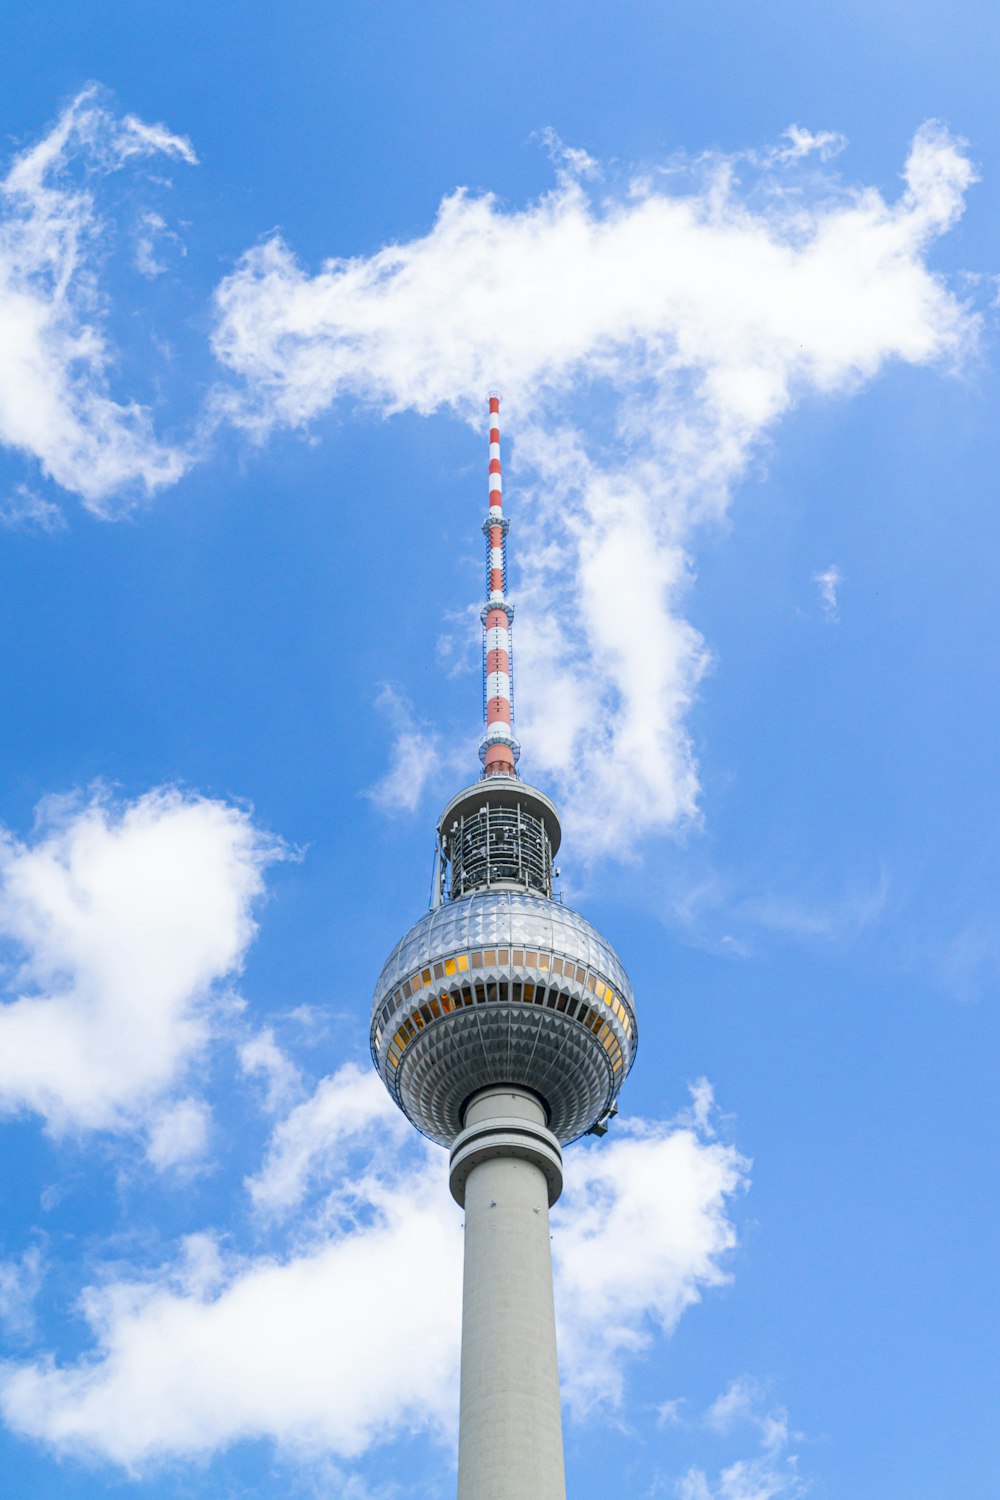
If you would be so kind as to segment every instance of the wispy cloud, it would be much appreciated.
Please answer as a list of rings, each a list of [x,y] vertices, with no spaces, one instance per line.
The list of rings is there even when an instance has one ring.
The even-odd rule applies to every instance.
[[[240,1066],[246,1075],[263,1079],[265,1088],[265,1108],[272,1113],[276,1113],[296,1100],[302,1091],[302,1081],[298,1068],[278,1044],[272,1027],[265,1027],[241,1044],[238,1050]]]
[[[839,132],[828,130],[815,132],[794,124],[786,129],[782,137],[782,144],[774,148],[773,157],[775,161],[788,163],[801,160],[815,153],[821,161],[828,161],[846,149],[848,143],[846,137]]]
[[[0,505],[0,524],[11,530],[39,531],[52,535],[66,528],[65,515],[59,506],[24,484],[18,484]]]
[[[813,575],[813,579],[819,590],[821,608],[827,620],[833,623],[839,623],[839,590],[845,578],[836,564],[831,564],[828,568]]]
[[[417,717],[407,695],[389,683],[381,688],[375,704],[388,721],[393,735],[389,769],[367,793],[377,806],[387,813],[412,812],[418,807],[426,787],[441,764],[442,753],[440,735]]]
[[[667,896],[668,919],[684,930],[692,941],[737,958],[749,957],[763,935],[770,933],[805,942],[852,943],[881,922],[893,889],[888,869],[880,868],[876,873],[850,879],[837,886],[818,887],[815,880],[808,881],[798,872],[786,875],[782,881],[756,888],[751,878],[710,872]]]
[[[805,1494],[808,1488],[799,1471],[797,1455],[789,1450],[796,1436],[790,1430],[788,1414],[784,1407],[769,1403],[765,1388],[758,1382],[742,1376],[715,1400],[704,1415],[705,1425],[722,1436],[748,1426],[757,1431],[760,1450],[748,1459],[740,1459],[724,1467],[713,1482],[702,1468],[692,1467],[677,1484],[675,1493],[679,1500],[780,1500],[792,1500]]]
[[[936,974],[945,991],[954,999],[964,1002],[974,1002],[989,994],[995,994],[1000,976],[1000,940],[994,913],[970,915],[950,934],[936,933],[931,944],[924,942],[916,945],[918,950],[930,947],[930,952],[923,951],[921,971]]]
[[[247,1186],[256,1208],[270,1215],[284,1215],[297,1208],[317,1181],[328,1182],[343,1174],[345,1152],[351,1143],[368,1142],[375,1126],[399,1147],[407,1140],[411,1129],[398,1110],[387,1111],[384,1086],[375,1072],[349,1064],[320,1083],[314,1093],[292,1110],[274,1131],[266,1159],[259,1172],[248,1180]]]
[[[796,161],[838,150],[839,138],[792,126],[779,150],[756,161],[700,158],[683,182],[677,164],[612,191],[589,158],[562,152],[553,191],[517,211],[461,190],[445,200],[427,235],[309,273],[278,234],[251,249],[216,291],[214,350],[238,383],[217,395],[219,411],[261,441],[277,426],[302,428],[343,398],[388,412],[451,410],[481,427],[483,393],[493,384],[506,391],[506,428],[513,435],[511,509],[517,536],[519,715],[530,764],[558,783],[565,811],[592,851],[621,850],[646,832],[674,828],[697,816],[699,782],[686,716],[711,654],[683,613],[696,528],[723,515],[733,487],[762,438],[804,395],[854,392],[890,361],[954,363],[975,339],[976,321],[926,263],[928,248],[958,217],[974,174],[960,143],[934,123],[919,130],[906,163],[904,191],[892,202],[871,187],[849,190],[814,167],[797,175]]]
[[[43,1255],[39,1245],[32,1245],[19,1257],[0,1260],[0,1323],[9,1337],[15,1339],[29,1339],[35,1332],[35,1303],[43,1281]]]
[[[756,896],[746,896],[735,908],[741,918],[752,926],[798,938],[832,941],[852,941],[879,921],[885,908],[890,889],[888,874],[883,870],[874,884],[858,885],[835,894],[811,899],[803,892],[774,891]]]
[[[204,1158],[209,1140],[211,1113],[207,1103],[201,1099],[186,1097],[160,1106],[158,1110],[151,1111],[147,1156],[152,1165],[161,1171],[189,1167]]]
[[[146,278],[152,280],[166,273],[167,267],[164,251],[168,247],[177,255],[183,257],[186,253],[184,243],[176,232],[169,229],[162,215],[153,211],[146,211],[141,216],[138,230],[136,234],[134,258],[136,270]]]

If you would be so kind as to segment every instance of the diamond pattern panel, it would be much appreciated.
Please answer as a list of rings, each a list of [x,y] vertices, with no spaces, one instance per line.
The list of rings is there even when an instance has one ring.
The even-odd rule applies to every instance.
[[[476,1089],[497,1083],[521,1083],[539,1093],[549,1106],[551,1130],[563,1144],[586,1131],[612,1104],[620,1082],[610,1067],[605,1050],[590,1030],[558,1013],[525,1005],[478,1005],[443,1018],[418,1034],[406,1049],[396,1073],[383,1062],[383,1074],[391,1092],[414,1124],[432,1139],[448,1146],[461,1129],[460,1108]]]
[[[375,989],[373,1012],[385,997],[405,976],[446,954],[468,949],[501,945],[534,947],[573,957],[576,962],[599,971],[632,1003],[632,985],[613,947],[583,916],[562,904],[528,892],[499,890],[479,892],[429,911],[405,934],[387,959]]]

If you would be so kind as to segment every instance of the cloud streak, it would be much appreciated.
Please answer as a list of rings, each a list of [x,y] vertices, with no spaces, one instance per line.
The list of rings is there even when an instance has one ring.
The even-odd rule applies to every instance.
[[[134,400],[116,400],[109,385],[115,357],[103,327],[108,304],[97,274],[106,228],[95,196],[104,178],[153,155],[192,165],[197,160],[188,140],[130,115],[118,119],[102,101],[99,89],[87,88],[68,105],[47,135],[17,156],[0,184],[0,442],[36,461],[45,475],[79,496],[99,515],[178,481],[190,462],[187,453],[157,438],[149,410]],[[33,519],[51,514],[43,501],[34,503]]]
[[[376,705],[390,725],[393,736],[388,770],[368,791],[368,796],[385,813],[413,812],[419,804],[426,787],[442,764],[443,757],[440,736],[416,716],[409,698],[392,684],[384,684],[376,699]]]
[[[839,590],[845,579],[837,564],[831,564],[828,568],[814,575],[814,581],[818,587],[821,607],[826,618],[831,623],[839,623]]]
[[[460,190],[444,201],[427,235],[309,273],[278,234],[253,247],[216,291],[213,348],[237,382],[216,396],[219,411],[261,441],[277,427],[304,428],[342,399],[387,413],[451,411],[481,426],[483,392],[497,383],[506,391],[507,428],[514,436],[511,494],[521,609],[517,624],[519,712],[527,761],[558,784],[566,814],[595,854],[697,818],[699,783],[686,717],[711,655],[683,614],[697,527],[724,516],[734,485],[772,427],[802,399],[855,392],[889,361],[955,363],[975,340],[975,320],[926,264],[930,246],[956,222],[974,173],[959,142],[931,123],[915,136],[897,198],[794,170],[799,158],[839,150],[840,138],[793,127],[781,148],[755,160],[701,159],[684,183],[675,170],[602,192],[591,161],[566,152],[554,190],[519,211]]]

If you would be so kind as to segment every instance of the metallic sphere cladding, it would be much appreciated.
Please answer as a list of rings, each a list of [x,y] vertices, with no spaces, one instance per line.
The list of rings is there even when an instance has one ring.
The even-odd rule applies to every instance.
[[[478,1090],[497,1083],[527,1086],[545,1102],[551,1130],[562,1144],[581,1135],[608,1113],[636,1054],[637,1032],[632,986],[613,948],[584,917],[558,902],[522,888],[484,889],[431,910],[398,942],[383,969],[374,993],[371,1032],[372,1057],[389,1091],[412,1123],[431,1139],[449,1146],[461,1130],[463,1104]]]

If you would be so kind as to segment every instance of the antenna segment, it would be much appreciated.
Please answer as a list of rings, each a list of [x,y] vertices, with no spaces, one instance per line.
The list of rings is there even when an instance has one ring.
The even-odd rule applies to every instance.
[[[489,510],[482,526],[487,539],[487,601],[481,613],[484,633],[484,677],[485,731],[479,747],[483,779],[499,776],[515,777],[520,748],[512,729],[511,624],[514,608],[507,597],[507,535],[509,523],[503,512],[499,419],[500,397],[494,392],[489,398]]]

